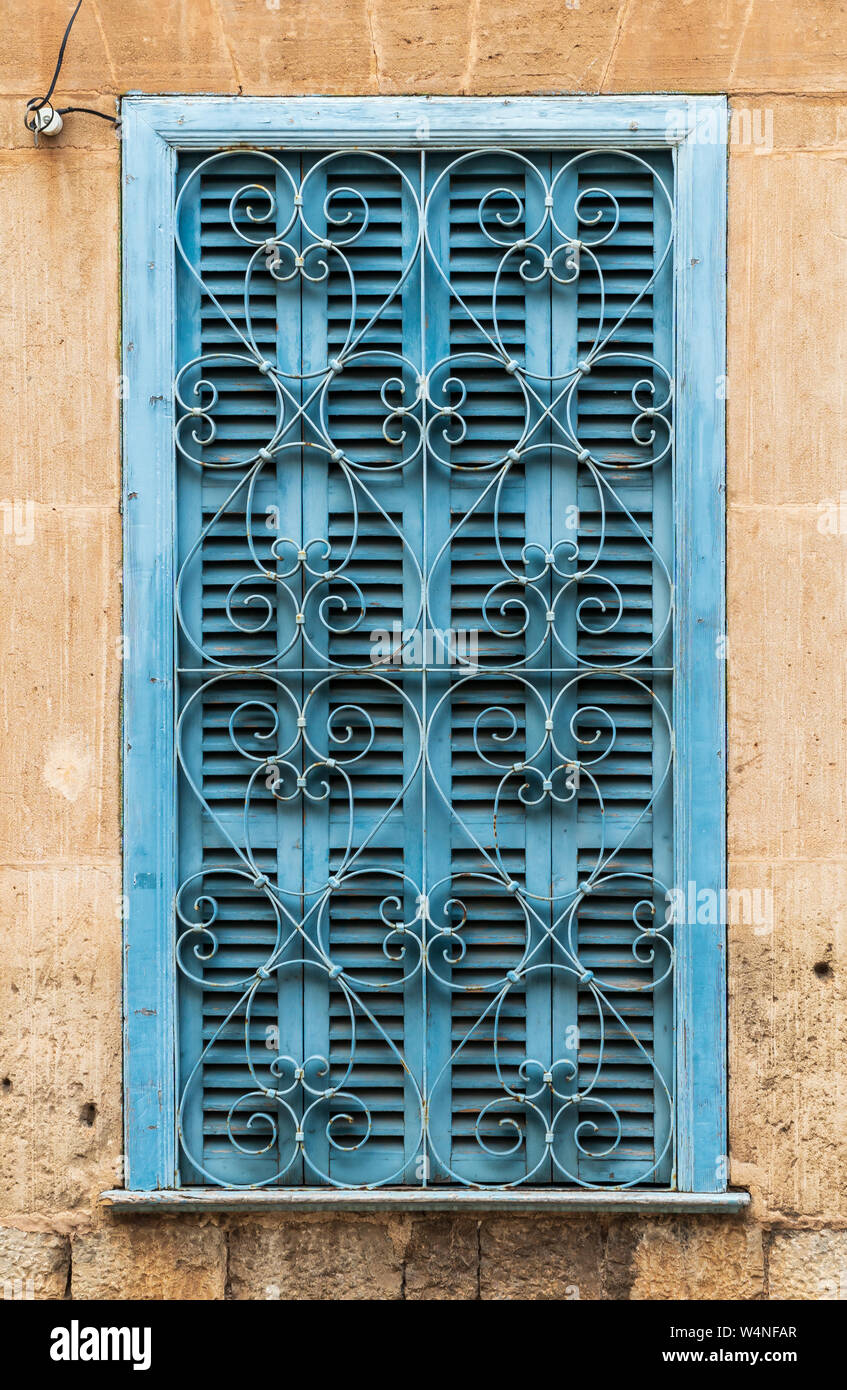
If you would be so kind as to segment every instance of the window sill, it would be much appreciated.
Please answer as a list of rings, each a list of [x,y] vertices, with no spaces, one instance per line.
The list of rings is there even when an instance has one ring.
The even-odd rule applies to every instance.
[[[710,1214],[740,1212],[749,1205],[750,1197],[744,1190],[715,1193],[686,1193],[670,1191],[609,1191],[517,1189],[502,1192],[467,1189],[384,1189],[364,1190],[312,1189],[236,1190],[189,1188],[177,1190],[144,1191],[117,1189],[101,1193],[100,1204],[122,1213],[134,1211],[185,1212],[237,1211],[248,1212],[388,1211],[441,1212],[472,1211],[568,1212]]]

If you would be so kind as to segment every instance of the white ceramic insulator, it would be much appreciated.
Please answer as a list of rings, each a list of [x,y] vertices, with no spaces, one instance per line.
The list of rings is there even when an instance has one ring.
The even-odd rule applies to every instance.
[[[63,121],[61,115],[49,106],[35,112],[34,123],[37,131],[40,135],[55,136],[59,134],[63,127]]]

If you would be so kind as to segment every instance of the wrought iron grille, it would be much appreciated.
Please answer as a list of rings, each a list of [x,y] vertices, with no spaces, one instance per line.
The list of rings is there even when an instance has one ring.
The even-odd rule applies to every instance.
[[[176,464],[178,477],[177,726],[180,885],[176,896],[182,1181],[226,1185],[670,1185],[673,1180],[673,944],[666,899],[672,876],[672,350],[673,172],[670,153],[491,149],[441,153],[232,151],[182,159],[177,200],[178,291]]]

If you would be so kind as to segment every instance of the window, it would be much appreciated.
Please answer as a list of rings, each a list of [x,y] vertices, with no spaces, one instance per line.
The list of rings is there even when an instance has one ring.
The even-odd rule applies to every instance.
[[[649,1189],[715,1193],[725,1189],[723,939],[714,915],[686,909],[723,886],[722,440],[724,149],[697,141],[692,101],[253,100],[133,98],[125,103],[126,622],[125,755],[127,1142],[132,1189]]]

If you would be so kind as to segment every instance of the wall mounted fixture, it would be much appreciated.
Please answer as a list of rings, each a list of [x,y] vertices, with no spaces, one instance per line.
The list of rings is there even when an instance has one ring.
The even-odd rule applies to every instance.
[[[83,1],[79,0],[67,25],[60,47],[55,70],[47,92],[41,97],[32,98],[27,102],[24,120],[26,128],[32,132],[37,147],[39,135],[56,137],[64,127],[63,116],[72,113],[81,113],[96,116],[110,123],[118,128],[120,123],[117,118],[93,108],[74,106],[55,108],[50,100],[60,75],[66,47],[72,27]]]

